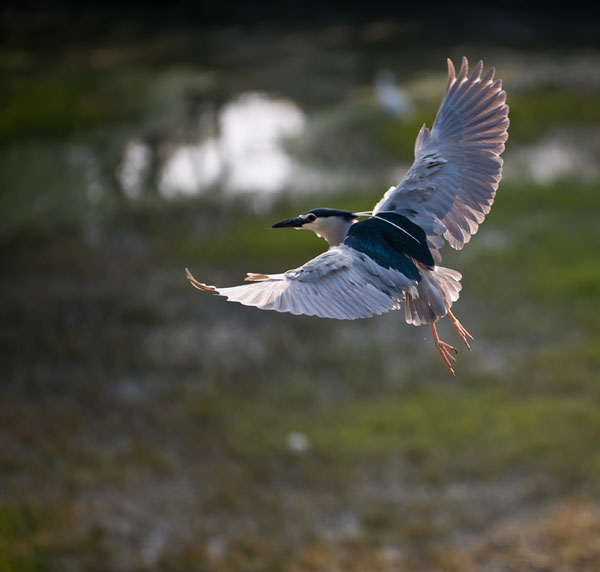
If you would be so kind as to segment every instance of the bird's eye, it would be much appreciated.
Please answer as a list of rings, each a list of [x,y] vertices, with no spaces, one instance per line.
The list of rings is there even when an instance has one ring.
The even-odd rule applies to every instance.
[[[307,217],[308,221],[313,222],[315,221],[317,217],[314,214],[310,213]]]

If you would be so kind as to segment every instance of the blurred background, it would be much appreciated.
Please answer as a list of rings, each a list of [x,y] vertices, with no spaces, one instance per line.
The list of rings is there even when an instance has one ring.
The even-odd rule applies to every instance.
[[[598,21],[574,2],[564,14],[542,7],[412,5],[305,1],[301,3],[205,2],[111,8],[99,3],[25,2],[0,8],[0,571],[329,571],[600,570],[600,221],[600,54]],[[222,286],[238,284],[246,272],[279,272],[303,263],[327,246],[313,234],[270,230],[272,223],[318,206],[368,210],[411,164],[415,136],[423,121],[431,125],[446,85],[446,56],[458,63],[463,55],[495,67],[507,90],[511,124],[503,178],[492,213],[464,251],[442,250],[445,264],[463,273],[463,295],[453,310],[476,339],[467,353],[448,324],[440,324],[441,337],[459,348],[456,378],[451,378],[433,346],[429,329],[407,326],[399,313],[347,323],[258,311],[193,291],[183,273],[187,265],[199,279]]]

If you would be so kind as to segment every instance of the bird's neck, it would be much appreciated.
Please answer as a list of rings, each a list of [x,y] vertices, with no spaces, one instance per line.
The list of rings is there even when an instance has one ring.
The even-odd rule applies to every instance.
[[[330,246],[336,246],[342,243],[345,239],[349,229],[354,221],[346,220],[340,217],[328,217],[326,218],[318,219],[311,225],[310,230],[312,230],[327,241]]]

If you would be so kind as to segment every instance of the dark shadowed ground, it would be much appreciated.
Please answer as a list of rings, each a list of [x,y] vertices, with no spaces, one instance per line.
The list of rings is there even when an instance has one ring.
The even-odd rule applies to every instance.
[[[465,571],[594,571],[600,569],[600,271],[597,248],[600,238],[600,54],[584,16],[576,29],[566,17],[560,42],[554,40],[559,21],[500,13],[488,33],[469,33],[469,25],[484,22],[491,12],[469,17],[459,35],[438,19],[335,6],[311,13],[300,7],[293,21],[276,18],[267,4],[253,12],[245,3],[229,17],[213,5],[145,15],[41,5],[30,12],[8,8],[2,13],[0,139],[0,571],[17,571]],[[318,205],[367,210],[410,164],[415,135],[423,121],[431,124],[446,84],[445,57],[495,65],[508,93],[512,119],[503,180],[491,215],[462,253],[443,251],[445,264],[463,272],[463,291],[455,312],[475,338],[472,353],[459,349],[456,377],[451,379],[432,344],[429,329],[406,326],[400,313],[350,323],[262,312],[193,291],[184,277],[186,265],[201,279],[220,285],[237,284],[247,271],[278,272],[300,264],[326,247],[314,234],[271,230],[270,224]],[[459,347],[454,331],[442,321],[441,336]],[[421,42],[428,30],[436,30],[435,41]]]

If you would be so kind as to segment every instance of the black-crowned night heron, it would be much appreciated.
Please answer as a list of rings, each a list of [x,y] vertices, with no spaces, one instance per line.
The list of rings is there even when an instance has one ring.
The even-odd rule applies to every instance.
[[[230,300],[261,309],[339,319],[365,318],[399,309],[404,301],[406,322],[415,325],[429,324],[436,347],[451,373],[456,349],[438,338],[435,322],[447,315],[467,348],[472,337],[449,310],[461,291],[461,273],[441,266],[440,250],[445,240],[455,249],[463,248],[491,208],[502,173],[502,154],[508,135],[508,108],[500,80],[495,80],[493,67],[481,78],[483,63],[479,62],[468,76],[468,62],[464,57],[457,77],[452,62],[448,59],[448,80],[447,89],[431,130],[423,126],[416,139],[414,163],[398,185],[389,189],[372,211],[360,213],[334,209],[318,208],[276,224],[274,228],[289,227],[312,230],[329,243],[330,249],[298,268],[279,274],[270,275],[249,273],[246,279],[253,284],[224,288],[219,288],[201,283],[186,269],[188,279],[197,289],[215,292]],[[370,217],[359,222],[361,215]]]

